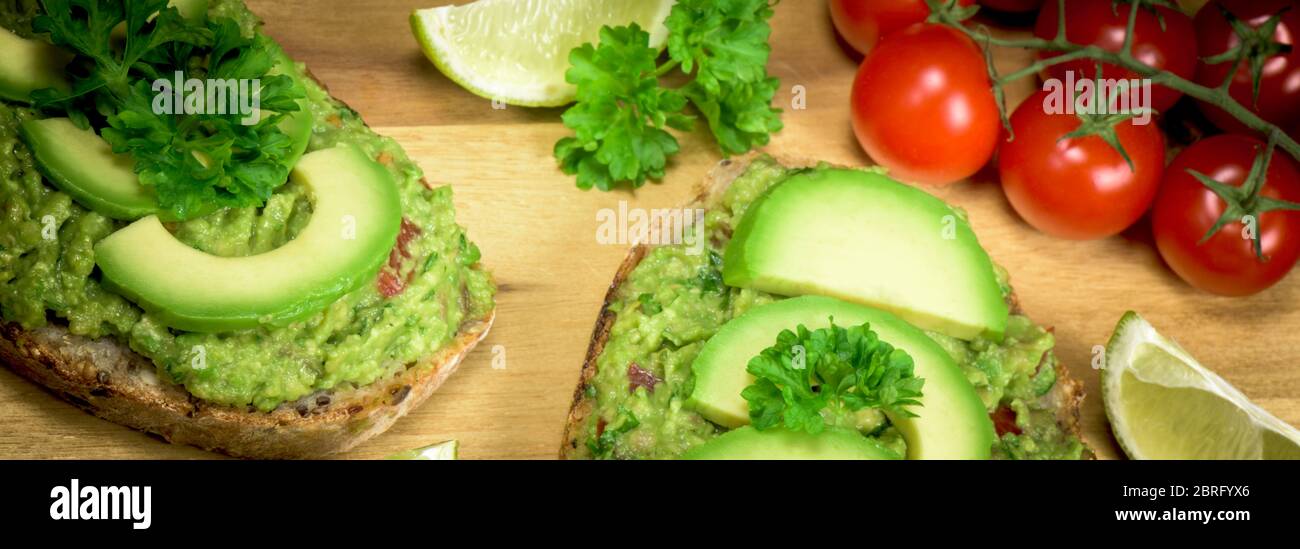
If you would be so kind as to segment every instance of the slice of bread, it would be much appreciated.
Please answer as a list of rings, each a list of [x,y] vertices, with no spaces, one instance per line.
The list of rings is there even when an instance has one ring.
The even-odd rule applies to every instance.
[[[388,429],[396,420],[421,404],[450,376],[473,347],[487,335],[495,319],[495,310],[484,319],[468,319],[449,343],[391,377],[361,388],[319,391],[292,402],[284,403],[271,412],[214,405],[193,397],[186,389],[159,378],[154,364],[114,339],[93,340],[72,334],[58,322],[30,332],[13,323],[0,323],[0,359],[10,368],[84,410],[102,418],[157,435],[173,443],[186,444],[238,457],[262,459],[316,458],[342,452]]]
[[[238,457],[260,459],[292,459],[319,458],[349,450],[364,441],[386,431],[394,422],[424,402],[457,368],[468,353],[487,335],[495,319],[495,308],[485,319],[466,319],[448,345],[430,351],[429,355],[409,365],[396,375],[359,388],[318,391],[296,401],[284,403],[271,412],[215,405],[194,397],[183,388],[158,377],[155,364],[113,339],[94,340],[71,334],[65,326],[55,323],[29,332],[16,324],[0,322],[0,360],[18,373],[78,407],[104,419],[161,436],[169,442],[193,446]],[[307,69],[306,75],[328,92],[326,86]]]
[[[617,271],[609,289],[596,323],[566,424],[560,455],[562,459],[574,457],[581,447],[582,426],[595,407],[594,397],[588,397],[586,389],[596,375],[598,358],[603,350],[617,315],[609,309],[620,287],[630,274],[640,263],[650,248],[644,244],[633,247]],[[1042,404],[1056,411],[1057,422],[1064,431],[1082,440],[1079,429],[1079,412],[1084,396],[1082,383],[1071,377],[1067,369],[1058,360],[1056,366],[1057,380],[1051,391],[1042,397]],[[686,208],[711,208],[717,204],[732,181],[744,173],[757,154],[752,153],[746,156],[723,161],[711,170],[697,190],[696,197]],[[819,163],[812,161],[777,157],[780,163],[788,167],[812,167]],[[1021,310],[1013,292],[1010,300],[1013,313],[1020,314]],[[1085,456],[1091,456],[1091,452],[1085,448]]]

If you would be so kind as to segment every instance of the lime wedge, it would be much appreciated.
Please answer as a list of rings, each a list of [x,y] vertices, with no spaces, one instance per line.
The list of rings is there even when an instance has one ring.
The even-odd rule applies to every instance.
[[[406,451],[391,455],[385,458],[389,460],[458,460],[458,449],[459,445],[458,441],[452,440],[417,449]]]
[[[1146,320],[1130,310],[1119,322],[1107,346],[1105,368],[1102,373],[1103,401],[1114,435],[1127,455],[1134,459],[1300,459],[1300,431],[1265,411],[1222,378],[1201,365],[1173,341],[1160,335]]]
[[[411,16],[412,29],[426,56],[449,78],[476,95],[510,104],[524,106],[558,106],[574,101],[576,89],[564,80],[570,50],[585,43],[597,43],[601,26],[621,26],[635,22],[651,33],[651,47],[661,48],[668,35],[663,23],[673,5],[673,0],[549,0],[545,1],[479,0],[470,4],[417,10]]]

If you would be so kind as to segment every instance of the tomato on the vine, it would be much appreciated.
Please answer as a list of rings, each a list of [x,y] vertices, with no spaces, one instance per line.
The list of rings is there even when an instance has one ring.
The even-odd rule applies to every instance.
[[[1132,45],[1133,56],[1142,63],[1190,80],[1197,74],[1197,39],[1191,19],[1179,10],[1145,4],[1137,12]],[[1096,46],[1112,52],[1120,52],[1126,36],[1130,10],[1128,3],[1113,4],[1110,0],[1065,0],[1066,37],[1071,43]],[[1073,72],[1075,80],[1096,77],[1096,62],[1090,59],[1081,59],[1054,65],[1047,70],[1051,77],[1064,80],[1068,72]],[[1053,40],[1058,32],[1058,1],[1052,0],[1044,3],[1036,22],[1034,32],[1039,38]],[[1150,106],[1159,112],[1167,110],[1181,97],[1182,92],[1162,86],[1153,86]],[[1137,77],[1133,72],[1104,63],[1102,77],[1109,79],[1132,79]],[[1058,54],[1041,54],[1046,58]]]
[[[864,60],[852,85],[851,104],[853,128],[862,147],[873,159],[901,179],[928,184],[948,184],[974,175],[991,157],[998,139],[1000,127],[998,109],[990,84],[983,54],[975,43],[959,31],[939,25],[919,24],[885,38]]]
[[[1232,98],[1265,120],[1281,126],[1285,130],[1300,121],[1300,37],[1300,3],[1293,0],[1216,0],[1201,9],[1195,19],[1199,55],[1202,59],[1196,74],[1196,82],[1215,89],[1223,84],[1236,62],[1231,60],[1210,64],[1204,60],[1224,53],[1242,44],[1242,40],[1223,13],[1223,9],[1253,29],[1258,30],[1276,14],[1282,14],[1271,36],[1261,35],[1246,42],[1247,49],[1255,49],[1260,60],[1258,101],[1254,96],[1254,80],[1250,61],[1242,62],[1233,75],[1229,91]],[[1201,103],[1202,110],[1215,125],[1228,132],[1250,133],[1246,126],[1216,106]]]
[[[979,0],[980,4],[991,9],[1009,13],[1026,13],[1035,11],[1043,4],[1044,0]],[[1050,0],[1054,2],[1057,0]]]
[[[1234,189],[1241,189],[1257,157],[1266,145],[1257,139],[1240,135],[1224,134],[1203,139],[1184,150],[1167,169],[1153,208],[1152,223],[1156,244],[1166,263],[1183,279],[1198,289],[1221,295],[1238,296],[1254,294],[1268,288],[1284,278],[1300,258],[1300,212],[1281,209],[1258,212],[1259,202],[1245,204],[1246,208],[1233,214],[1230,220],[1202,242],[1228,208],[1228,203],[1187,170],[1193,170]],[[1300,166],[1280,148],[1272,156],[1258,195],[1273,200],[1300,202]],[[1263,257],[1256,255],[1256,243]]]
[[[1150,205],[1159,187],[1164,167],[1164,137],[1154,123],[1140,125],[1133,119],[1106,122],[1102,116],[1086,115],[1098,130],[1109,126],[1132,162],[1132,168],[1117,150],[1097,135],[1066,137],[1085,124],[1080,115],[1048,112],[1046,101],[1050,93],[1041,91],[1026,100],[1013,114],[1011,120],[1014,139],[1003,143],[999,150],[999,169],[1005,194],[1013,207],[1026,222],[1045,233],[1067,239],[1093,239],[1107,237],[1121,232],[1140,218]]]
[[[882,37],[925,20],[931,13],[924,0],[829,0],[829,10],[835,27],[841,36],[856,50],[865,55],[877,44]],[[960,5],[967,6],[973,4],[975,0],[960,0]]]

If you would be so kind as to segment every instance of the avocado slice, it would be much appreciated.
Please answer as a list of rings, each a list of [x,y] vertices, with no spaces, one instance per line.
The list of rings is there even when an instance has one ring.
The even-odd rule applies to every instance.
[[[140,185],[134,169],[134,161],[128,154],[114,154],[109,144],[92,130],[78,128],[69,118],[50,118],[46,119],[28,119],[22,122],[20,132],[31,149],[37,164],[48,180],[88,208],[113,219],[131,221],[158,211],[157,200],[150,188]]]
[[[746,426],[728,432],[683,454],[682,459],[693,460],[882,460],[901,459],[897,453],[876,441],[851,430],[835,428],[825,430],[817,434],[777,429],[762,431]]]
[[[66,117],[38,120],[30,119],[23,122],[20,130],[47,179],[86,207],[113,219],[133,221],[158,212],[159,206],[152,190],[140,184],[130,155],[113,153],[110,146],[92,130],[78,128]],[[309,146],[313,131],[314,117],[308,101],[302,98],[299,110],[288,113],[278,124],[279,129],[290,138],[291,148],[286,164],[294,167]],[[273,74],[284,74],[292,61],[281,53],[278,62],[269,72]]]
[[[961,213],[935,197],[876,172],[842,169],[815,169],[792,176],[767,191],[747,209],[726,249],[723,273],[725,284],[789,296],[826,295],[885,309],[922,328],[969,340],[981,335],[999,342],[1005,331],[1009,312],[991,261]]]
[[[36,90],[47,88],[53,88],[65,93],[71,90],[63,69],[74,58],[71,54],[52,45],[36,40],[25,39],[0,26],[0,52],[4,52],[0,57],[0,99],[29,103],[31,93]]]
[[[727,323],[705,344],[692,366],[695,386],[685,405],[715,423],[727,427],[738,427],[750,423],[748,403],[740,396],[743,389],[756,381],[746,370],[748,361],[773,344],[781,331],[803,325],[814,330],[829,326],[831,317],[840,326],[868,324],[881,340],[907,352],[914,359],[914,374],[925,380],[921,408],[912,410],[919,417],[909,418],[893,415],[888,416],[907,442],[909,459],[988,459],[995,432],[986,409],[974,388],[947,352],[920,330],[885,311],[822,296],[804,296],[758,306]]]
[[[280,122],[277,127],[291,139],[292,147],[286,166],[295,166],[305,153],[312,136],[314,120],[314,116],[307,101],[303,99],[298,102],[300,106],[299,110],[288,113]]]
[[[196,332],[221,332],[252,328],[262,325],[284,325],[318,312],[345,294],[372,280],[396,242],[402,216],[398,191],[390,172],[358,149],[347,145],[305,154],[294,169],[291,178],[309,189],[315,200],[312,219],[294,240],[268,253],[246,257],[218,257],[194,249],[177,240],[155,216],[146,217],[100,241],[95,248],[96,260],[109,287],[140,305],[169,327]]]
[[[292,146],[286,165],[295,166],[305,152],[309,145],[312,136],[315,119],[309,100],[305,97],[297,101],[299,109],[288,113],[277,126],[280,130],[290,138]],[[280,75],[287,74],[296,79],[295,73],[290,70],[294,62],[281,50],[276,53],[277,60],[275,65],[268,71],[267,75]]]

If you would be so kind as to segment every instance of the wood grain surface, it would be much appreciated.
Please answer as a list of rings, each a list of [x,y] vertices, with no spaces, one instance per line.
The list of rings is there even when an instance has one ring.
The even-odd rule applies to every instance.
[[[248,0],[266,22],[266,30],[380,131],[399,140],[435,182],[454,185],[459,222],[465,224],[501,286],[497,327],[438,394],[394,428],[344,457],[372,458],[447,439],[460,439],[464,458],[555,458],[565,416],[601,300],[626,248],[596,242],[597,211],[627,201],[631,207],[662,208],[681,204],[719,155],[710,140],[688,135],[665,180],[634,192],[582,192],[556,168],[550,150],[564,132],[557,109],[492,108],[490,101],[468,94],[440,74],[422,56],[406,25],[410,11],[439,1],[368,0],[334,1]],[[1083,422],[1087,439],[1103,458],[1117,455],[1098,396],[1097,373],[1089,367],[1094,346],[1103,344],[1126,309],[1137,311],[1265,408],[1294,425],[1300,423],[1300,276],[1293,276],[1275,288],[1248,299],[1220,298],[1201,293],[1181,282],[1163,264],[1153,248],[1145,221],[1120,237],[1093,242],[1067,242],[1041,235],[1019,220],[1000,193],[995,172],[985,171],[969,181],[933,192],[969,211],[977,234],[994,259],[1009,270],[1025,309],[1037,322],[1055,327],[1058,355],[1087,386]],[[854,140],[849,123],[848,96],[857,61],[838,44],[821,0],[785,0],[776,8],[771,71],[782,79],[781,103],[787,128],[768,146],[771,151],[853,165],[870,164]],[[213,454],[168,444],[80,412],[6,370],[0,369],[0,458],[211,458]],[[1026,52],[1004,51],[996,55],[1001,66],[1025,64]],[[789,109],[793,86],[806,89],[807,109]],[[1022,98],[1031,91],[1028,82],[1011,95]]]

